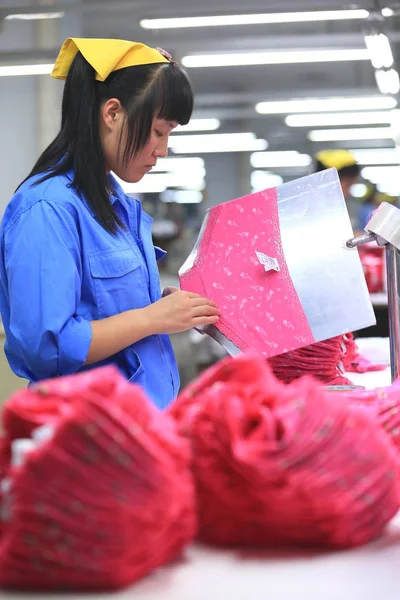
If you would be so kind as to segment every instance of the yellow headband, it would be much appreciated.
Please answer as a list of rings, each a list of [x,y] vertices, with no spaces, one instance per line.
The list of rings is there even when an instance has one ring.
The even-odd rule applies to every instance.
[[[74,58],[79,51],[90,65],[96,70],[96,79],[103,82],[112,72],[130,66],[171,62],[168,54],[140,43],[114,39],[68,38],[63,44],[55,63],[51,76],[62,80],[66,79],[69,70]]]
[[[316,154],[316,159],[321,163],[327,168],[335,168],[339,171],[346,167],[352,166],[357,164],[356,159],[350,151],[341,149],[334,149],[330,150],[324,150]]]

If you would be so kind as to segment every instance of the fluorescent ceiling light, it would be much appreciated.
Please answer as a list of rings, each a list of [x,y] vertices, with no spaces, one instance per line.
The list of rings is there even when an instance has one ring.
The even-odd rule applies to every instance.
[[[12,65],[0,66],[0,76],[15,76],[38,75],[47,75],[51,73],[55,64],[43,64],[21,65]]]
[[[386,7],[381,10],[382,16],[386,17],[390,17],[394,15],[394,11],[393,9],[389,7]]]
[[[350,49],[291,50],[236,53],[223,53],[192,55],[187,55],[182,58],[182,64],[187,68],[198,67],[244,66],[249,65],[280,64],[316,63],[323,62],[332,62],[355,61],[370,60],[369,51],[366,49]]]
[[[361,170],[361,174],[363,178],[368,180],[374,183],[379,183],[387,181],[395,181],[400,183],[400,166],[374,166],[370,167],[365,167]]]
[[[376,81],[379,91],[383,94],[397,94],[400,90],[400,83],[399,76],[398,72],[394,69],[385,70],[383,69],[375,70],[375,77]]]
[[[327,21],[357,19],[366,19],[369,15],[369,11],[360,9],[362,10],[341,10],[319,11],[275,13],[271,13],[232,15],[187,17],[151,19],[144,19],[140,21],[141,27],[145,29],[165,29],[228,26],[269,24],[288,23],[319,21]]]
[[[186,154],[195,153],[199,154],[210,153],[218,153],[225,152],[223,153],[236,152],[252,152],[264,150],[268,147],[267,141],[263,139],[256,139],[245,142],[228,142],[209,146],[207,145],[198,146],[197,144],[192,145],[191,144],[173,147],[172,150],[175,154]]]
[[[375,149],[355,149],[349,150],[354,156],[357,161],[360,165],[391,165],[389,164],[400,165],[400,150],[397,148],[384,148],[380,149],[379,148]]]
[[[277,187],[283,183],[283,179],[280,175],[272,173],[267,171],[256,170],[251,173],[250,181],[253,192],[265,190],[265,189]]]
[[[251,155],[250,160],[251,165],[255,168],[268,168],[273,167],[277,168],[296,167],[305,167],[311,165],[312,159],[308,154],[301,154],[296,151],[272,151],[270,152],[257,152]]]
[[[160,201],[167,203],[173,203],[171,202],[182,204],[197,204],[203,201],[203,194],[198,190],[184,189],[186,190],[167,190],[160,195]]]
[[[313,130],[308,133],[309,140],[316,142],[336,141],[378,139],[392,139],[391,127],[376,127],[374,128],[365,128],[343,129],[331,129]]]
[[[163,174],[148,174],[140,181],[136,183],[131,183],[125,182],[117,178],[123,190],[127,193],[132,194],[157,193],[163,192],[168,188],[183,188],[202,191],[205,186],[204,178],[201,176],[197,177],[193,177],[193,173],[165,173]]]
[[[158,159],[157,164],[152,170],[152,173],[157,172],[171,172],[183,170],[199,170],[204,168],[204,159],[197,157],[178,157],[180,158],[172,157]]]
[[[206,134],[198,134],[182,136],[170,136],[168,144],[171,147],[189,142],[197,143],[201,143],[205,142],[210,143],[218,143],[222,141],[226,142],[233,141],[231,142],[239,141],[243,142],[256,139],[255,133],[250,132],[240,133],[228,133]]]
[[[174,153],[182,154],[189,153],[195,153],[199,154],[204,153],[232,152],[245,151],[265,150],[268,145],[267,141],[262,139],[256,139],[255,133],[246,133],[207,134],[177,136],[170,136],[168,145]]]
[[[53,12],[40,12],[24,13],[20,13],[10,14],[5,17],[6,20],[32,20],[59,19],[65,17],[65,12],[61,11]]]
[[[358,184],[354,184],[350,187],[350,191],[351,195],[355,198],[361,198],[366,194],[368,189],[366,184],[362,183],[356,183]]]
[[[393,65],[394,60],[389,40],[387,36],[381,33],[380,34],[365,35],[365,42],[370,55],[372,65],[375,69],[388,68]]]
[[[367,97],[338,97],[316,98],[309,98],[292,100],[272,101],[267,101],[258,103],[255,108],[258,113],[263,114],[283,114],[303,112],[331,112],[355,110],[357,111],[364,110],[370,110],[389,109],[394,108],[397,104],[396,99],[389,97],[384,97],[378,95]]]
[[[160,176],[153,175],[149,175],[143,179],[139,182],[133,184],[125,182],[117,178],[116,178],[121,186],[125,193],[134,195],[137,194],[156,193],[160,193],[166,190],[166,183],[164,179]]]
[[[191,119],[187,125],[181,126],[176,127],[173,131],[173,133],[182,133],[190,131],[210,131],[218,129],[220,126],[220,120],[216,118],[201,118],[197,119]]]
[[[377,184],[377,190],[380,192],[386,193],[391,196],[396,197],[400,196],[400,183],[399,179],[394,181],[388,181],[380,183]]]
[[[300,114],[290,115],[285,118],[286,125],[293,127],[308,127],[331,126],[354,125],[389,124],[392,122],[392,116],[390,111],[372,112],[364,111],[366,112],[332,113]]]

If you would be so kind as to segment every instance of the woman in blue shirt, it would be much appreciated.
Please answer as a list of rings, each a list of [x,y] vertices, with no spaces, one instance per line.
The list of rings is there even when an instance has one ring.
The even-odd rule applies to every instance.
[[[0,268],[0,309],[6,334],[5,351],[12,371],[31,382],[73,373],[104,364],[115,364],[128,379],[141,385],[153,401],[161,408],[166,407],[178,393],[179,375],[168,334],[217,322],[218,310],[214,303],[195,294],[179,291],[161,297],[157,261],[164,253],[151,242],[151,217],[143,211],[139,202],[126,195],[110,173],[128,182],[138,182],[167,152],[168,136],[175,126],[189,122],[193,105],[191,86],[184,71],[165,53],[134,42],[69,38],[63,45],[52,75],[65,81],[60,132],[40,157],[27,178],[20,186],[5,211],[0,232],[1,253]]]

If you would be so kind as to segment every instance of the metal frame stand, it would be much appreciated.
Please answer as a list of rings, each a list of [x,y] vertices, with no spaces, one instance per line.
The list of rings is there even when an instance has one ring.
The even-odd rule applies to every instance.
[[[351,239],[346,242],[347,248],[354,248],[367,243],[374,241],[380,246],[385,246],[387,282],[389,327],[391,379],[393,383],[400,375],[400,210],[387,203],[382,203],[375,212],[365,228],[366,233],[360,236]]]

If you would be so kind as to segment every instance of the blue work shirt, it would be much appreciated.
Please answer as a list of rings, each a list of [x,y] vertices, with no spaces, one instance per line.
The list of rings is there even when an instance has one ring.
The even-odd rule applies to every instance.
[[[115,364],[127,379],[140,385],[157,406],[164,408],[176,397],[179,386],[179,375],[169,335],[153,335],[143,339],[100,363],[84,366],[92,338],[91,321],[102,319],[132,309],[142,308],[160,299],[161,293],[157,261],[165,253],[153,245],[151,232],[152,218],[142,210],[140,203],[125,194],[113,177],[109,176],[113,193],[110,198],[116,212],[126,227],[113,236],[103,228],[88,205],[71,186],[73,175],[70,173],[53,177],[37,185],[31,184],[41,177],[31,178],[20,187],[7,206],[0,229],[0,310],[6,334],[5,352],[11,368],[17,375],[33,382],[44,379],[75,373],[81,370],[107,364]]]

